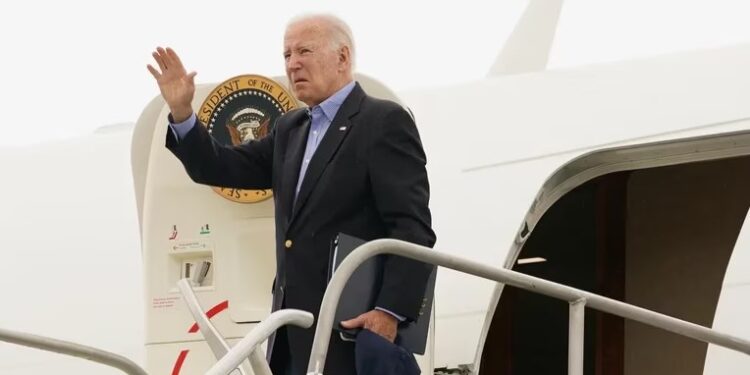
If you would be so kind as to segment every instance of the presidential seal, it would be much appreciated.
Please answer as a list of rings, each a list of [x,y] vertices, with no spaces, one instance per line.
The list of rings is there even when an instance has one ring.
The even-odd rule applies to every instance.
[[[242,75],[227,80],[218,85],[207,97],[202,104],[198,114],[199,119],[207,128],[209,132],[216,140],[225,145],[238,145],[261,139],[270,133],[273,129],[276,119],[285,113],[297,107],[297,102],[280,84],[268,78],[257,75]],[[214,191],[226,198],[233,201],[243,203],[255,203],[269,198],[273,195],[271,190],[253,190],[219,187],[213,187]]]

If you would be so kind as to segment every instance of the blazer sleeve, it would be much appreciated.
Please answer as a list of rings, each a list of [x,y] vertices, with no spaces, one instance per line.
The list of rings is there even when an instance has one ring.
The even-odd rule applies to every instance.
[[[382,124],[378,124],[368,159],[368,165],[375,204],[386,229],[387,237],[402,240],[429,247],[434,245],[436,237],[431,227],[431,216],[429,208],[429,184],[425,166],[426,158],[415,123],[404,109],[396,105],[384,116]],[[410,320],[417,320],[420,311],[427,281],[432,266],[403,257],[389,256],[385,259],[383,282],[376,305],[404,316]]]
[[[197,183],[215,186],[248,189],[270,189],[272,184],[272,166],[276,128],[267,137],[237,146],[225,146],[213,139],[201,122],[196,119],[196,123],[183,139],[178,141],[172,131],[167,131],[166,146],[182,163],[190,178]]]

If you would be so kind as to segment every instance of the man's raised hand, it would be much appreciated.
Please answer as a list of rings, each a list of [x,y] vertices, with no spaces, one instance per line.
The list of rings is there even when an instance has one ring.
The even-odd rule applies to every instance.
[[[193,112],[191,104],[195,91],[194,77],[198,73],[194,72],[187,73],[178,55],[170,48],[165,48],[157,47],[156,51],[151,53],[160,69],[156,69],[150,64],[146,67],[156,80],[162,96],[169,107],[174,121],[176,123],[182,122],[189,118]]]

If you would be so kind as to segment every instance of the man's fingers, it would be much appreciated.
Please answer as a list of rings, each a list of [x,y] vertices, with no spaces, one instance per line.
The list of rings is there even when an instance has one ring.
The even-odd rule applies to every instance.
[[[342,327],[349,329],[356,328],[362,328],[367,329],[383,337],[392,342],[394,341],[396,333],[396,325],[391,323],[390,318],[385,318],[379,317],[378,313],[371,311],[355,318],[341,322]]]
[[[194,78],[197,74],[198,73],[194,71],[190,73],[186,76],[186,80],[191,84],[194,85]]]
[[[158,64],[160,69],[161,69],[161,73],[164,73],[166,70],[166,66],[161,55],[159,53],[157,48],[157,52],[153,52],[152,55],[154,59],[157,63]]]
[[[171,70],[175,68],[175,64],[165,49],[161,47],[157,47],[157,51],[165,67],[165,69],[167,69]]]
[[[354,328],[358,328],[363,326],[365,322],[362,315],[361,315],[357,317],[346,321],[342,321],[341,324],[344,328],[350,329]]]
[[[170,49],[172,48],[167,47],[166,50],[166,55],[170,64],[170,66],[174,66],[176,68],[180,68],[184,69],[181,60],[174,50]]]
[[[156,80],[159,80],[161,76],[161,75],[158,70],[157,70],[149,64],[148,63],[147,68],[152,75]]]

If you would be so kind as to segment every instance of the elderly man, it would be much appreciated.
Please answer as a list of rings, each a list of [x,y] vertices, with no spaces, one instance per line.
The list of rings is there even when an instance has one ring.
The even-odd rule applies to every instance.
[[[330,243],[340,231],[363,239],[394,238],[428,246],[435,242],[428,205],[429,191],[425,156],[416,126],[407,112],[397,104],[369,97],[353,79],[354,46],[349,27],[339,19],[328,15],[311,15],[295,19],[288,24],[284,38],[284,56],[287,76],[294,94],[310,108],[293,110],[279,118],[273,130],[264,138],[232,147],[225,147],[214,141],[194,113],[191,104],[194,93],[194,71],[188,74],[174,50],[158,48],[153,55],[160,69],[148,65],[171,112],[166,145],[180,159],[191,178],[198,183],[247,189],[273,189],[275,199],[277,271],[275,284],[273,309],[295,308],[318,313],[327,282],[326,275]],[[418,318],[429,270],[427,266],[407,259],[392,257],[386,260],[381,288],[373,310],[342,323],[346,328],[363,327],[393,342],[399,321],[412,321]],[[306,371],[314,330],[291,327],[278,332],[269,347],[271,366],[275,374],[302,374]],[[325,368],[326,375],[354,375],[354,345],[333,335]]]

